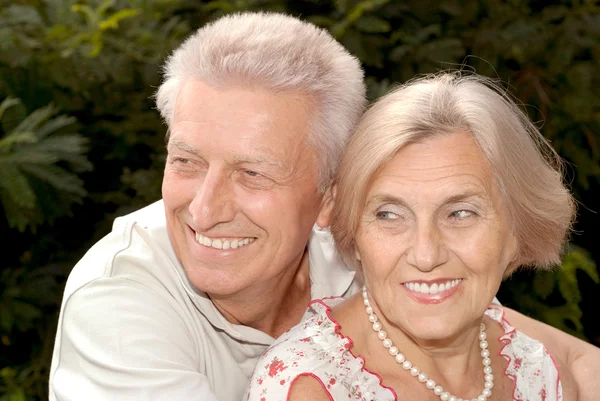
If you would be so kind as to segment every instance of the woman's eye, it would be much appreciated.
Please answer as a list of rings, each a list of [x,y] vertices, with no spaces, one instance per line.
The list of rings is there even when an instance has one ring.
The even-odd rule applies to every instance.
[[[397,214],[389,211],[380,211],[376,213],[376,217],[379,219],[385,220],[396,219],[399,217]]]
[[[474,214],[474,212],[467,210],[460,210],[453,212],[451,215],[451,217],[459,219],[467,218],[473,216]]]

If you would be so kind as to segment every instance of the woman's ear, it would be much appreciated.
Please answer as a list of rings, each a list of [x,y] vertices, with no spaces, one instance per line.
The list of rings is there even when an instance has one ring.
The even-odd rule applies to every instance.
[[[331,223],[331,217],[333,209],[335,202],[335,193],[336,191],[335,186],[331,185],[326,191],[323,197],[321,204],[321,209],[317,217],[316,223],[319,227],[324,228],[329,227]]]
[[[355,257],[358,261],[362,261],[361,260],[360,254],[356,246],[355,247],[354,251],[355,255]]]

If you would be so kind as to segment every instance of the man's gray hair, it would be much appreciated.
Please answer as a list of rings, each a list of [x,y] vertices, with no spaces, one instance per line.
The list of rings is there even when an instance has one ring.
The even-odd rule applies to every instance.
[[[228,15],[202,27],[174,51],[164,65],[164,80],[156,94],[157,107],[169,127],[172,123],[177,95],[185,80],[198,80],[215,87],[258,87],[275,91],[293,91],[307,95],[314,103],[308,137],[309,145],[313,147],[319,160],[319,184],[321,191],[328,187],[335,172],[342,152],[365,106],[365,87],[360,62],[353,56],[326,31],[312,24],[287,15],[274,13],[248,13]]]

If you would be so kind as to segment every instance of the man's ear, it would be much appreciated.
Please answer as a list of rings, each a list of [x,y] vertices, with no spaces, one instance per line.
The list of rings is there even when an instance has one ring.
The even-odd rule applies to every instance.
[[[331,217],[333,209],[335,202],[335,197],[336,189],[334,185],[331,185],[326,191],[323,197],[321,204],[321,209],[317,217],[316,223],[319,227],[324,228],[329,227],[331,223]]]

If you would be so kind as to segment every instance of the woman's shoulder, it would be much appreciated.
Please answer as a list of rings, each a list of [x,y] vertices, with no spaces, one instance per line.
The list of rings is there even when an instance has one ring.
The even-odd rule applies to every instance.
[[[492,304],[486,312],[487,316],[500,324],[502,328],[502,333],[498,339],[503,344],[499,354],[506,360],[504,372],[514,383],[513,399],[538,399],[542,394],[544,399],[550,401],[563,399],[563,384],[559,374],[557,359],[553,357],[543,343],[531,337],[520,331],[509,322],[502,306]]]
[[[334,399],[366,399],[371,393],[375,394],[385,390],[376,376],[364,370],[364,361],[351,353],[352,340],[341,334],[341,327],[332,316],[332,309],[342,301],[335,299],[312,301],[307,312],[308,318],[277,339],[274,343],[261,357],[251,378],[247,393],[247,400],[287,400],[293,385],[298,396],[310,391],[314,387],[323,389],[323,394]]]

